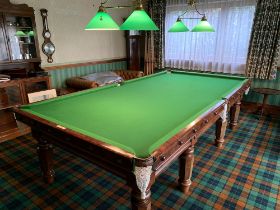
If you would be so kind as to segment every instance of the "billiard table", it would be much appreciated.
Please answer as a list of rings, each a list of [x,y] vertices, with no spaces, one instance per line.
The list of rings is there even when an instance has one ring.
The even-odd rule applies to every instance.
[[[53,145],[57,145],[125,179],[132,189],[131,198],[133,209],[151,209],[151,193],[150,189],[156,178],[175,160],[179,158],[179,189],[187,193],[191,184],[191,177],[194,158],[194,146],[199,136],[216,122],[216,145],[222,148],[227,122],[227,113],[230,112],[230,123],[232,127],[236,127],[240,106],[240,102],[244,93],[249,90],[250,82],[246,77],[229,76],[214,74],[177,71],[170,70],[125,82],[79,92],[32,104],[24,105],[14,109],[17,119],[29,125],[32,129],[32,134],[38,142],[38,155],[45,182],[50,183],[54,181],[53,159]]]

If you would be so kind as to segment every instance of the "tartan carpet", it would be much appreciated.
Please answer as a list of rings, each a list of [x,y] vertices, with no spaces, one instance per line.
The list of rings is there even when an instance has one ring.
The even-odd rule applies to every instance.
[[[280,119],[266,117],[260,120],[253,114],[241,113],[238,128],[234,131],[227,129],[225,147],[221,150],[213,146],[215,134],[215,127],[210,128],[198,141],[195,148],[195,159],[192,179],[193,181],[189,194],[185,195],[176,189],[178,166],[177,161],[170,166],[167,171],[158,177],[152,188],[152,209],[280,209]],[[130,209],[130,190],[123,180],[76,156],[56,147],[54,151],[54,168],[56,172],[55,182],[49,186],[42,181],[36,150],[36,141],[30,136],[25,136],[0,144],[0,209],[104,209]]]

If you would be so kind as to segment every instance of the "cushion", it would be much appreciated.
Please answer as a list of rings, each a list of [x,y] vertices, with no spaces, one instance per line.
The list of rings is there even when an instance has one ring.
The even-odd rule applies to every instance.
[[[109,76],[116,76],[114,77],[120,76],[114,72],[110,71],[106,72],[99,72],[95,73],[80,77],[80,78],[85,79],[91,81],[96,81],[97,78]]]
[[[118,76],[105,76],[103,77],[98,78],[94,81],[100,86],[103,86],[109,84],[118,83],[123,82],[123,81],[122,77]]]
[[[122,82],[123,80],[123,78],[119,76],[119,75],[114,72],[109,71],[107,72],[99,72],[91,74],[81,77],[81,78],[86,80],[93,81],[99,85],[97,86],[103,86],[109,84]]]

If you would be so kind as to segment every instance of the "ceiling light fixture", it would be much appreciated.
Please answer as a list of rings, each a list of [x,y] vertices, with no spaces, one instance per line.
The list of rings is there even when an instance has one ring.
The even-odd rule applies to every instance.
[[[121,30],[150,30],[148,31],[155,30],[159,30],[159,29],[146,12],[143,8],[143,6],[141,0],[139,1],[139,5],[126,20],[120,27]]]
[[[97,13],[90,21],[87,25],[85,29],[86,30],[159,30],[158,28],[148,15],[143,8],[141,0],[138,1],[139,5],[119,28],[117,24],[106,11],[106,9],[113,9],[128,8],[132,6],[123,6],[107,7],[103,5],[109,1],[107,0],[102,2]]]
[[[100,5],[97,13],[96,14],[90,21],[85,28],[85,30],[119,30],[119,26],[117,24],[112,18],[106,11],[104,6],[103,6],[107,1],[105,2],[101,2],[101,5]]]
[[[189,30],[186,25],[181,21],[184,19],[198,19],[202,20],[190,31],[193,32],[213,32],[215,31],[213,27],[211,26],[207,20],[206,15],[199,12],[196,6],[196,1],[194,0],[190,0],[187,2],[188,6],[189,6],[193,7],[198,14],[202,16],[202,18],[194,18],[182,17],[189,11],[187,10],[182,14],[178,16],[177,20],[168,31],[169,32],[185,32],[189,31]]]

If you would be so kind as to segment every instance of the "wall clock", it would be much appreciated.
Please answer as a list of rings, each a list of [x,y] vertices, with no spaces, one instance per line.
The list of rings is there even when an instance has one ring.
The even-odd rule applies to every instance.
[[[48,27],[48,23],[47,18],[48,14],[46,13],[49,12],[45,9],[42,9],[40,10],[43,21],[43,32],[42,34],[44,38],[44,43],[42,45],[42,50],[44,54],[48,57],[47,61],[48,63],[52,63],[53,61],[52,56],[55,51],[55,47],[53,43],[51,42],[50,37],[51,39],[51,34]]]

